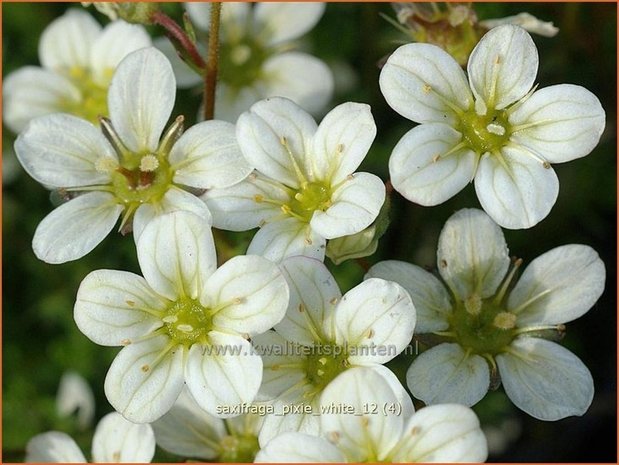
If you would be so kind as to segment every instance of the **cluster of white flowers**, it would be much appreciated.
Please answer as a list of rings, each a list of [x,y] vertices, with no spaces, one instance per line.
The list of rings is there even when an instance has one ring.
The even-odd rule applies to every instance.
[[[593,398],[593,380],[587,368],[570,352],[548,339],[591,308],[604,290],[605,268],[595,251],[584,245],[563,245],[533,260],[514,286],[519,260],[511,262],[501,228],[530,228],[548,215],[558,195],[558,179],[550,165],[586,156],[596,145],[605,126],[605,114],[595,95],[573,84],[533,89],[539,59],[532,38],[519,26],[501,25],[487,33],[471,53],[467,77],[455,60],[437,46],[416,43],[402,46],[389,57],[379,77],[385,100],[400,114],[418,124],[394,147],[388,167],[395,190],[419,205],[441,204],[473,180],[483,210],[464,209],[449,217],[440,235],[437,257],[439,278],[420,267],[395,260],[373,265],[362,283],[343,294],[324,263],[327,241],[359,234],[375,223],[387,196],[384,182],[374,174],[356,171],[370,150],[378,131],[368,104],[348,102],[334,107],[318,125],[310,113],[322,109],[331,96],[334,81],[325,63],[304,53],[285,51],[285,44],[311,30],[324,12],[324,4],[224,4],[222,12],[221,76],[215,114],[233,123],[215,120],[198,123],[184,131],[182,115],[169,124],[175,103],[177,82],[171,63],[141,27],[116,20],[102,30],[88,14],[72,10],[49,26],[40,41],[41,68],[26,67],[5,79],[5,123],[18,133],[14,151],[25,170],[37,181],[71,199],[43,218],[32,239],[35,256],[51,264],[79,259],[93,250],[119,221],[122,233],[133,231],[141,274],[97,269],[82,279],[73,311],[76,325],[92,341],[103,346],[123,346],[106,374],[105,395],[116,411],[100,421],[93,440],[92,461],[151,461],[156,443],[169,452],[193,459],[271,462],[484,461],[488,455],[486,439],[471,408],[498,378],[515,405],[536,418],[548,421],[585,413]],[[86,461],[76,444],[65,433],[51,432],[34,437],[27,447],[27,461]],[[406,376],[409,392],[429,406],[416,412],[409,394],[386,364],[408,348],[414,334],[435,334],[443,341],[415,358]],[[235,256],[219,267],[211,227],[234,231],[258,229],[245,255]],[[195,25],[207,31],[210,4],[189,3],[186,8]]]

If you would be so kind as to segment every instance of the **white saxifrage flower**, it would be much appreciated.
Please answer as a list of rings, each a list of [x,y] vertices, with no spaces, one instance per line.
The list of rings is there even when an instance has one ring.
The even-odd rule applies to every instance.
[[[85,429],[89,427],[93,420],[95,412],[95,402],[94,395],[91,388],[83,377],[77,373],[72,371],[67,371],[61,377],[56,398],[56,411],[59,417],[67,417],[77,412],[77,424],[80,429]]]
[[[155,450],[155,437],[151,426],[146,424],[135,424],[128,421],[115,411],[103,417],[97,425],[92,442],[92,462],[148,463],[152,460]],[[83,463],[87,461],[79,447],[71,437],[64,433],[55,431],[51,431],[34,437],[27,443],[25,462],[70,463]]]
[[[321,437],[295,432],[285,433],[268,442],[257,455],[256,462],[385,462],[389,463],[408,462],[481,462],[487,459],[487,443],[476,416],[472,410],[461,405],[451,404],[431,406],[406,414],[401,411],[401,401],[398,391],[403,391],[401,386],[397,389],[376,372],[367,368],[354,368],[341,375],[326,388],[320,403],[323,411],[320,420],[322,427]]]
[[[90,15],[83,11],[71,9],[61,17],[51,22],[42,34],[38,49],[41,66],[26,66],[7,75],[3,83],[3,115],[5,124],[16,133],[22,131],[30,120],[38,116],[61,112],[76,115],[94,123],[101,116],[109,114],[106,96],[114,70],[123,58],[131,52],[151,45],[151,39],[142,26],[129,24],[123,21],[115,21],[102,28]]]
[[[39,225],[33,238],[33,248],[38,258],[49,263],[61,263],[85,256],[104,239],[122,214],[121,231],[131,220],[136,240],[148,221],[159,214],[176,210],[188,210],[210,219],[210,214],[204,203],[186,188],[205,189],[230,186],[242,180],[251,172],[237,145],[233,125],[222,121],[201,122],[182,133],[182,116],[161,136],[175,102],[175,83],[171,65],[162,53],[151,47],[133,52],[122,61],[114,75],[107,98],[111,120],[101,119],[101,131],[89,122],[67,114],[57,114],[42,116],[31,121],[14,144],[19,161],[30,175],[45,186],[73,195],[81,194],[54,210]]]
[[[248,253],[263,255],[272,260],[279,261],[288,256],[302,255],[324,260],[326,240],[354,234],[369,226],[376,218],[385,199],[385,186],[377,176],[364,172],[354,173],[365,157],[376,135],[376,127],[368,105],[348,102],[338,106],[328,113],[318,127],[311,116],[290,100],[282,98],[271,98],[257,103],[237,121],[237,139],[244,156],[256,171],[241,183],[230,188],[209,190],[202,196],[212,213],[215,227],[228,230],[239,231],[260,227],[249,246]]]
[[[371,367],[392,384],[399,385],[396,376],[383,365],[403,351],[412,338],[416,318],[415,309],[408,293],[398,284],[380,279],[367,280],[342,296],[337,284],[323,262],[305,257],[290,257],[281,263],[281,268],[290,288],[290,300],[286,316],[274,329],[253,339],[255,349],[263,356],[264,372],[259,397],[260,401],[273,401],[274,413],[266,416],[260,435],[260,445],[284,431],[302,431],[315,434],[319,432],[318,404],[323,391],[339,374],[355,366]],[[300,409],[290,411],[292,405]],[[288,410],[289,415],[280,415]],[[412,410],[412,405],[404,411]]]
[[[413,362],[407,374],[408,386],[414,396],[429,404],[451,402],[473,405],[483,398],[491,385],[500,379],[507,394],[517,407],[540,420],[556,420],[573,415],[584,415],[592,400],[594,389],[591,373],[573,353],[546,338],[558,338],[565,330],[564,324],[586,314],[603,292],[605,280],[605,268],[597,253],[588,246],[572,244],[555,248],[533,260],[513,286],[514,277],[522,261],[515,260],[511,269],[507,246],[501,230],[483,211],[466,208],[454,214],[446,223],[440,235],[437,255],[438,269],[443,282],[421,268],[401,261],[384,261],[371,268],[366,277],[395,280],[412,295],[418,314],[417,333],[441,336],[445,341],[420,354]]]
[[[538,52],[530,36],[524,29],[510,25],[503,25],[488,32],[474,49],[468,63],[468,78],[454,59],[440,48],[429,44],[408,44],[397,49],[389,58],[380,75],[380,87],[389,105],[404,117],[421,124],[405,134],[393,150],[389,164],[391,178],[394,188],[410,201],[426,206],[437,205],[452,197],[474,179],[476,193],[483,208],[499,225],[511,229],[530,228],[548,215],[557,198],[559,186],[558,179],[550,164],[565,162],[585,156],[597,145],[605,125],[605,114],[598,99],[583,87],[568,84],[551,86],[540,90],[532,89],[538,68]]]
[[[188,392],[184,390],[168,413],[151,424],[155,433],[157,445],[163,449],[182,457],[227,463],[252,463],[259,448],[258,436],[264,417],[257,414],[243,414],[235,417],[223,419],[212,416],[200,408]]]
[[[78,291],[74,312],[75,320],[79,329],[94,342],[108,346],[125,346],[117,355],[108,372],[105,383],[105,393],[112,406],[129,420],[142,423],[155,421],[170,409],[186,384],[193,397],[204,410],[220,417],[218,407],[232,406],[253,401],[262,380],[262,362],[260,356],[252,352],[248,338],[267,330],[283,318],[288,302],[288,287],[282,274],[272,262],[257,256],[236,256],[216,270],[216,257],[213,239],[208,223],[202,218],[192,213],[178,211],[161,216],[150,222],[137,243],[138,261],[145,278],[129,272],[105,270],[94,271],[83,280]]]

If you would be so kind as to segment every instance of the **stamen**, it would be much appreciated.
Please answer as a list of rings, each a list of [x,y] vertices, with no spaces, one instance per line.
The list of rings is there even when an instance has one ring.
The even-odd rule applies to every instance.
[[[506,277],[498,293],[493,300],[494,304],[498,305],[503,299],[519,267],[522,265],[523,261],[522,259],[515,259],[513,262],[512,268]]]
[[[286,137],[282,136],[280,142],[285,149],[291,161],[297,177],[301,185],[307,184],[308,182],[297,162],[291,150]]]
[[[491,123],[487,125],[486,130],[490,133],[497,135],[502,136],[504,135],[506,131],[504,127],[498,124],[495,123]]]
[[[149,154],[142,157],[140,161],[140,165],[139,169],[143,172],[152,172],[156,170],[159,166],[159,162],[156,156],[152,154]]]
[[[112,125],[110,120],[104,117],[99,117],[99,121],[103,135],[106,137],[121,160],[129,156],[130,152],[124,144],[116,132]]]
[[[507,330],[512,329],[516,326],[516,320],[517,318],[515,314],[508,312],[499,312],[495,317],[493,321],[493,325],[498,328],[503,330]]]

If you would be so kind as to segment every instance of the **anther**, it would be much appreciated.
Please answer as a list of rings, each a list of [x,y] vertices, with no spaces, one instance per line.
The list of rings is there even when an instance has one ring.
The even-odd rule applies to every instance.
[[[188,324],[181,324],[177,326],[177,328],[178,330],[183,332],[188,333],[192,332],[194,330],[193,326],[192,326]]]
[[[145,172],[152,172],[156,170],[159,166],[159,162],[156,156],[152,154],[149,154],[142,157],[140,161],[140,171]]]

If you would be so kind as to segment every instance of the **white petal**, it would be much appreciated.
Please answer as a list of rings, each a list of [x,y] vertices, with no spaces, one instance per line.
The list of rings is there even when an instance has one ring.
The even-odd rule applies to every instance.
[[[196,196],[188,192],[173,185],[172,184],[159,203],[145,203],[139,206],[134,215],[133,220],[133,235],[136,243],[147,225],[156,217],[169,213],[177,211],[191,212],[201,217],[210,225],[212,224],[212,218],[211,213],[205,203]]]
[[[113,228],[124,207],[115,203],[114,195],[104,192],[92,192],[80,196],[58,207],[45,217],[38,226],[33,237],[33,250],[39,259],[46,262],[55,264],[75,260],[84,256],[94,249],[109,233]]]
[[[268,222],[277,216],[281,216],[282,212],[279,206],[288,202],[291,198],[286,187],[279,183],[254,172],[243,181],[233,186],[223,189],[216,189],[208,190],[201,198],[207,205],[213,216],[213,225],[217,228],[234,231],[243,231],[255,228],[264,222]]]
[[[117,158],[111,146],[97,128],[85,120],[66,114],[54,114],[37,118],[30,123],[17,139],[15,143],[15,151],[20,162],[26,171],[35,179],[44,185],[56,188],[88,186],[109,183],[111,179],[110,174],[96,171],[96,161],[107,156],[116,162]]]
[[[325,7],[325,3],[311,2],[287,2],[285,3],[259,3],[255,5],[254,17],[257,24],[258,34],[263,34],[266,39],[266,43],[270,46],[298,38],[310,31],[318,22],[324,13]]]
[[[333,185],[340,183],[356,170],[367,154],[376,135],[376,126],[369,105],[347,102],[336,107],[327,114],[320,124],[313,140],[313,156],[307,161],[311,164],[308,171],[312,172],[315,180],[325,181]]]
[[[221,439],[228,434],[223,420],[214,417],[200,408],[185,388],[169,412],[152,424],[158,446],[167,451],[183,457],[199,458],[209,460],[215,459],[219,453],[218,447]]]
[[[225,82],[220,81],[217,86],[215,100],[215,117],[216,119],[235,123],[242,113],[248,111],[252,104],[267,96],[264,92],[264,82],[255,83],[253,87],[245,87],[240,89],[226,85]],[[201,104],[198,116],[198,120],[203,120],[204,108]]]
[[[252,106],[250,110],[239,117],[237,124],[237,139],[243,153],[248,162],[260,172],[291,187],[298,188],[303,180],[308,178],[308,173],[302,171],[305,164],[305,158],[311,155],[311,140],[317,128],[316,124],[312,117],[296,104],[285,98],[275,97],[258,102]]]
[[[235,128],[233,124],[221,121],[207,121],[195,125],[188,129],[174,145],[169,156],[171,170],[175,172],[173,180],[176,183],[202,189],[223,188],[231,186],[241,181],[251,173],[252,169],[242,155],[235,136]]]
[[[319,406],[315,400],[311,402],[301,393],[299,397],[293,398],[289,397],[282,400],[276,401],[273,405],[275,414],[270,414],[266,416],[261,430],[259,436],[259,444],[264,447],[268,442],[277,437],[288,432],[296,432],[306,434],[317,437],[320,435],[320,416],[316,414],[302,413],[291,414],[285,412],[285,408],[291,409],[296,407],[301,409],[309,407],[313,412],[319,412]]]
[[[434,206],[444,202],[459,192],[473,179],[476,167],[477,155],[471,150],[465,147],[453,151],[462,139],[462,135],[451,127],[444,124],[424,124],[414,128],[404,135],[394,148],[389,161],[389,171],[394,188],[406,198],[411,201],[426,206]]]
[[[220,308],[213,317],[212,322],[214,327],[221,331],[242,334],[259,334],[269,329],[279,322],[284,316],[288,305],[289,295],[288,286],[284,277],[276,265],[270,261],[260,256],[236,256],[226,262],[210,276],[206,282],[200,299],[203,304],[210,308]]]
[[[403,418],[405,423],[415,412],[415,408],[411,397],[407,390],[401,383],[396,375],[386,365],[374,365],[367,368],[369,368],[379,374],[389,385],[396,397],[397,401],[397,414]],[[386,408],[390,406],[385,406]]]
[[[195,344],[190,348],[186,371],[186,380],[187,386],[194,399],[202,409],[213,415],[222,418],[234,416],[224,412],[229,408],[244,403],[251,403],[256,396],[262,379],[262,362],[260,356],[253,352],[250,343],[241,337],[212,331],[209,334],[209,346]]]
[[[543,21],[526,12],[522,12],[516,15],[505,17],[479,21],[479,25],[487,29],[491,29],[504,24],[511,24],[519,26],[530,32],[546,37],[554,37],[559,32],[558,28],[554,26],[553,22]]]
[[[95,81],[107,87],[114,71],[123,58],[133,51],[138,50],[142,48],[151,46],[151,39],[147,32],[141,25],[129,24],[123,21],[114,21],[106,26],[101,34],[93,44],[90,56],[90,64],[94,75],[93,77]]]
[[[483,208],[500,226],[510,229],[518,229],[529,228],[535,225],[548,215],[558,196],[559,184],[556,174],[552,168],[545,168],[543,164],[524,149],[506,145],[501,151],[501,159],[494,155],[486,154],[481,159],[474,183],[478,198]]]
[[[321,397],[321,407],[323,411],[321,418],[322,433],[339,447],[345,454],[350,462],[383,461],[401,436],[405,419],[395,411],[389,411],[388,406],[397,404],[397,398],[389,384],[381,375],[368,368],[351,368],[340,375],[327,386]],[[354,409],[354,413],[330,413],[327,409],[334,406],[341,408],[345,406]]]
[[[553,421],[570,416],[581,416],[586,412],[592,401],[594,392],[593,380],[589,371],[579,358],[566,349],[552,342],[536,338],[521,337],[513,341],[508,352],[496,357],[503,385],[507,394],[515,405],[530,415],[540,420]]]
[[[564,84],[548,87],[535,92],[510,114],[509,123],[515,126],[524,126],[525,128],[512,134],[510,140],[538,154],[550,163],[560,163],[583,157],[590,153],[598,143],[605,127],[605,113],[597,97],[586,89],[575,85]]]
[[[262,91],[263,96],[279,96],[289,98],[311,114],[316,114],[321,112],[332,98],[334,90],[334,75],[330,68],[321,60],[309,54],[293,51],[273,55],[263,63],[264,81],[262,83],[265,87]]]
[[[427,404],[432,404],[453,402],[469,406],[474,405],[485,396],[489,389],[490,377],[489,369],[486,361],[480,355],[467,355],[460,345],[452,343],[442,343],[422,353],[414,360],[407,373],[407,384],[413,396],[423,401]]]
[[[246,254],[261,255],[270,260],[275,262],[279,262],[287,257],[300,255],[320,260],[324,260],[326,244],[326,240],[318,234],[306,223],[300,221],[295,218],[288,218],[281,220],[277,220],[267,224],[258,231],[252,240]]]
[[[171,65],[165,56],[152,46],[131,53],[120,63],[111,82],[108,93],[108,105],[110,117],[114,128],[122,141],[133,152],[147,151],[152,152],[156,150],[162,132],[171,114],[175,99],[176,85]]]
[[[338,304],[334,312],[334,319],[336,331],[336,342],[341,345],[347,344],[352,352],[348,359],[353,365],[362,364],[383,364],[390,360],[403,351],[412,338],[416,319],[415,309],[410,296],[401,286],[393,282],[375,278],[370,278],[347,292]]]
[[[175,76],[176,84],[179,89],[185,89],[197,86],[203,82],[203,78],[179,57],[178,53],[168,38],[164,37],[157,37],[153,39],[153,45],[165,55],[172,65]],[[185,5],[205,5],[200,3],[188,3]],[[200,51],[199,44],[197,44],[199,49]]]
[[[378,263],[371,268],[365,276],[365,279],[372,278],[380,278],[398,283],[410,294],[416,311],[417,319],[415,331],[420,334],[446,330],[449,325],[447,318],[452,312],[453,308],[449,294],[442,283],[432,274],[415,265],[395,260],[386,260]]]
[[[549,325],[567,323],[585,314],[596,302],[604,290],[606,273],[604,264],[595,250],[588,246],[573,244],[555,248],[532,261],[524,271],[508,298],[507,307],[509,311],[518,315],[518,327],[533,325]]]
[[[15,134],[23,131],[30,120],[36,117],[62,111],[62,103],[68,103],[77,104],[81,98],[79,90],[67,79],[61,75],[33,66],[27,66],[7,75],[3,82],[3,121]]]
[[[445,102],[465,111],[472,105],[472,97],[466,77],[459,64],[445,51],[435,45],[415,43],[401,46],[390,56],[381,72],[379,82],[381,91],[387,102],[393,109],[406,118],[419,123],[433,122],[454,125],[459,119],[451,106]]]
[[[276,331],[289,341],[310,346],[317,342],[312,334],[317,334],[327,340],[332,340],[335,336],[326,324],[336,304],[341,299],[341,292],[334,278],[324,264],[317,260],[305,257],[291,257],[284,260],[280,266],[290,289],[290,300],[285,318],[275,327]]]
[[[288,432],[276,437],[267,443],[257,454],[254,463],[339,463],[347,461],[345,456],[332,444],[325,439],[298,432]]]
[[[463,462],[483,462],[487,459],[488,453],[487,441],[480,427],[478,418],[471,409],[461,405],[453,404],[445,404],[426,407],[418,411],[411,419],[406,426],[400,443],[395,446],[397,452],[391,459],[395,462],[440,462],[444,463]]]
[[[85,379],[75,371],[66,371],[61,377],[56,398],[56,411],[59,417],[67,417],[77,412],[77,420],[79,428],[83,430],[89,428],[94,418],[95,406],[95,401],[93,391]]]
[[[87,275],[82,282],[78,290],[74,310],[75,321],[78,327],[89,339],[98,344],[108,346],[127,345],[134,339],[144,336],[162,326],[161,320],[153,315],[166,309],[169,302],[156,294],[142,277],[129,272],[110,270],[96,270]]]
[[[89,67],[91,49],[95,41],[100,35],[101,27],[89,14],[84,11],[76,9],[71,9],[61,17],[55,20],[43,31],[39,43],[39,59],[43,66],[50,69],[66,71],[75,66]]]
[[[171,345],[171,340],[166,336],[160,335],[143,341],[131,344],[122,349],[114,360],[107,374],[104,387],[106,396],[111,405],[128,420],[137,423],[148,423],[156,420],[166,413],[172,406],[182,390],[184,381],[183,374],[183,360],[186,355],[184,345]]]
[[[471,53],[467,69],[472,89],[476,99],[481,99],[490,109],[502,109],[525,96],[532,87],[536,77],[539,62],[537,50],[531,37],[524,29],[511,25],[502,25],[487,32]]]
[[[148,463],[152,460],[155,450],[155,437],[152,427],[148,424],[135,424],[127,420],[115,411],[103,417],[97,426],[93,437],[92,448],[92,462]]]
[[[85,463],[87,462],[82,452],[73,439],[65,433],[54,431],[40,434],[30,439],[26,447],[26,456],[24,461],[28,463],[39,463],[43,462],[54,463]]]
[[[385,200],[385,186],[379,177],[370,173],[358,172],[346,179],[331,195],[332,204],[326,211],[316,210],[310,222],[312,229],[325,238],[332,239],[357,233],[364,229],[374,222]]]
[[[507,246],[502,231],[483,211],[475,209],[462,209],[451,216],[445,224],[439,238],[437,257],[438,266],[440,274],[457,298],[464,300],[474,295],[483,299],[493,295],[507,272],[510,262]]]
[[[216,268],[216,253],[213,238],[208,224],[203,218],[188,212],[176,211],[156,218],[146,226],[137,243],[137,251],[140,267],[147,282],[157,293],[171,300],[175,300],[180,296],[194,299],[198,298],[206,281]]]

